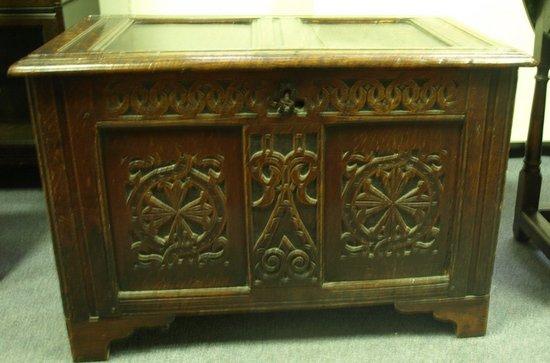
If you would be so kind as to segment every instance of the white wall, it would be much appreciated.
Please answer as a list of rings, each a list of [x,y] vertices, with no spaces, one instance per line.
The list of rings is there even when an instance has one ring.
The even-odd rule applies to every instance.
[[[288,14],[374,16],[378,15],[427,16],[441,16],[453,18],[475,30],[495,40],[517,48],[528,54],[532,54],[534,36],[521,0],[375,0],[199,0],[100,0],[101,14],[168,15],[255,15]],[[522,68],[519,75],[511,141],[524,141],[526,137],[533,92],[535,68]],[[544,137],[544,141],[550,141],[550,97],[548,97]]]

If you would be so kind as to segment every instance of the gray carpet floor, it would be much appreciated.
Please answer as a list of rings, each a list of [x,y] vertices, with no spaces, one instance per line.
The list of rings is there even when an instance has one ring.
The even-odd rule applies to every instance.
[[[178,319],[169,330],[140,331],[127,340],[114,343],[111,350],[111,362],[160,361],[274,361],[278,362],[331,361],[499,361],[550,362],[550,262],[538,251],[513,241],[511,227],[520,159],[511,159],[507,174],[505,195],[491,296],[488,332],[484,338],[455,339],[451,325],[435,321],[428,315],[401,315],[389,307],[206,317]],[[0,190],[0,362],[71,361],[43,195],[40,190]],[[546,180],[542,199],[550,203],[550,158],[544,158],[543,164]]]

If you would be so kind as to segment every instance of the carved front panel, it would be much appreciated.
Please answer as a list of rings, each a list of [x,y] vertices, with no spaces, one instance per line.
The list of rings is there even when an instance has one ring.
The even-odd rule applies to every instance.
[[[139,128],[103,128],[100,133],[101,151],[108,208],[107,218],[112,229],[110,238],[115,254],[115,265],[120,289],[129,291],[241,286],[246,285],[246,245],[242,207],[243,201],[241,133],[239,128],[177,127]]]
[[[438,275],[445,274],[450,255],[453,237],[450,227],[457,215],[452,212],[453,196],[456,192],[456,177],[460,147],[460,123],[431,125],[419,123],[415,126],[393,125],[334,127],[328,131],[327,146],[330,150],[327,155],[327,175],[332,174],[331,183],[326,179],[326,222],[325,231],[327,238],[325,245],[326,279],[330,281],[377,279]]]
[[[183,154],[174,161],[163,160],[159,157],[151,156],[145,159],[137,159],[126,162],[129,172],[127,201],[132,211],[131,228],[133,239],[131,247],[136,253],[136,263],[145,268],[172,268],[176,265],[186,264],[202,267],[209,263],[223,262],[226,242],[226,224],[227,216],[226,207],[227,199],[223,184],[223,165],[224,159],[222,155],[206,156]]]
[[[378,256],[406,256],[421,250],[430,250],[433,254],[437,253],[437,240],[440,230],[440,197],[444,187],[442,182],[444,174],[442,156],[447,154],[444,149],[441,153],[425,154],[412,151],[400,153],[379,154],[375,153],[367,154],[347,152],[342,155],[342,161],[345,167],[342,196],[343,203],[342,224],[343,257],[361,254],[371,258]]]
[[[317,134],[300,132],[288,133],[267,132],[249,135],[248,181],[251,192],[250,205],[252,238],[251,259],[251,268],[255,286],[274,285],[311,284],[318,280],[319,270],[319,238],[317,230],[318,225],[319,183],[320,171]]]

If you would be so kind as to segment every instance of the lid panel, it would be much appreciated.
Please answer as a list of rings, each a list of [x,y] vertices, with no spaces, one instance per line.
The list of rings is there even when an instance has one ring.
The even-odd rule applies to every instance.
[[[453,44],[448,43],[434,34],[427,31],[408,19],[397,19],[395,20],[347,21],[311,21],[305,20],[306,28],[308,28],[313,32],[315,41],[304,44],[304,47],[310,48],[351,49],[439,49],[452,48]]]
[[[243,21],[234,23],[224,22],[180,23],[169,23],[135,22],[121,32],[109,43],[100,49],[105,52],[163,52],[186,51],[203,51],[246,50],[252,48],[252,23]]]
[[[532,58],[516,50],[486,39],[447,20],[436,18],[326,18],[304,17],[215,18],[144,18],[91,16],[52,40],[11,67],[9,75],[34,75],[62,73],[135,72],[196,70],[352,67],[472,67],[532,65]]]

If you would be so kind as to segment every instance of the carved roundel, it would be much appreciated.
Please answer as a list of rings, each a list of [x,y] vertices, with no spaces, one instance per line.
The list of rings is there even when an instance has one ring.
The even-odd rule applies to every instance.
[[[416,153],[399,153],[383,155],[367,155],[345,153],[343,159],[346,167],[345,176],[346,180],[342,194],[344,206],[342,223],[343,227],[342,239],[345,244],[344,255],[365,254],[372,258],[376,256],[407,255],[417,250],[433,248],[440,230],[439,223],[440,196],[443,190],[441,157],[439,154],[423,155]]]
[[[128,201],[132,211],[132,233],[135,238],[131,248],[137,251],[139,264],[159,263],[163,268],[185,263],[203,265],[209,261],[217,260],[222,257],[227,240],[223,235],[226,223],[225,196],[220,184],[222,180],[220,169],[222,158],[198,158],[194,156],[184,155],[174,163],[164,164],[154,157],[146,160],[135,160],[130,163],[130,190]]]

